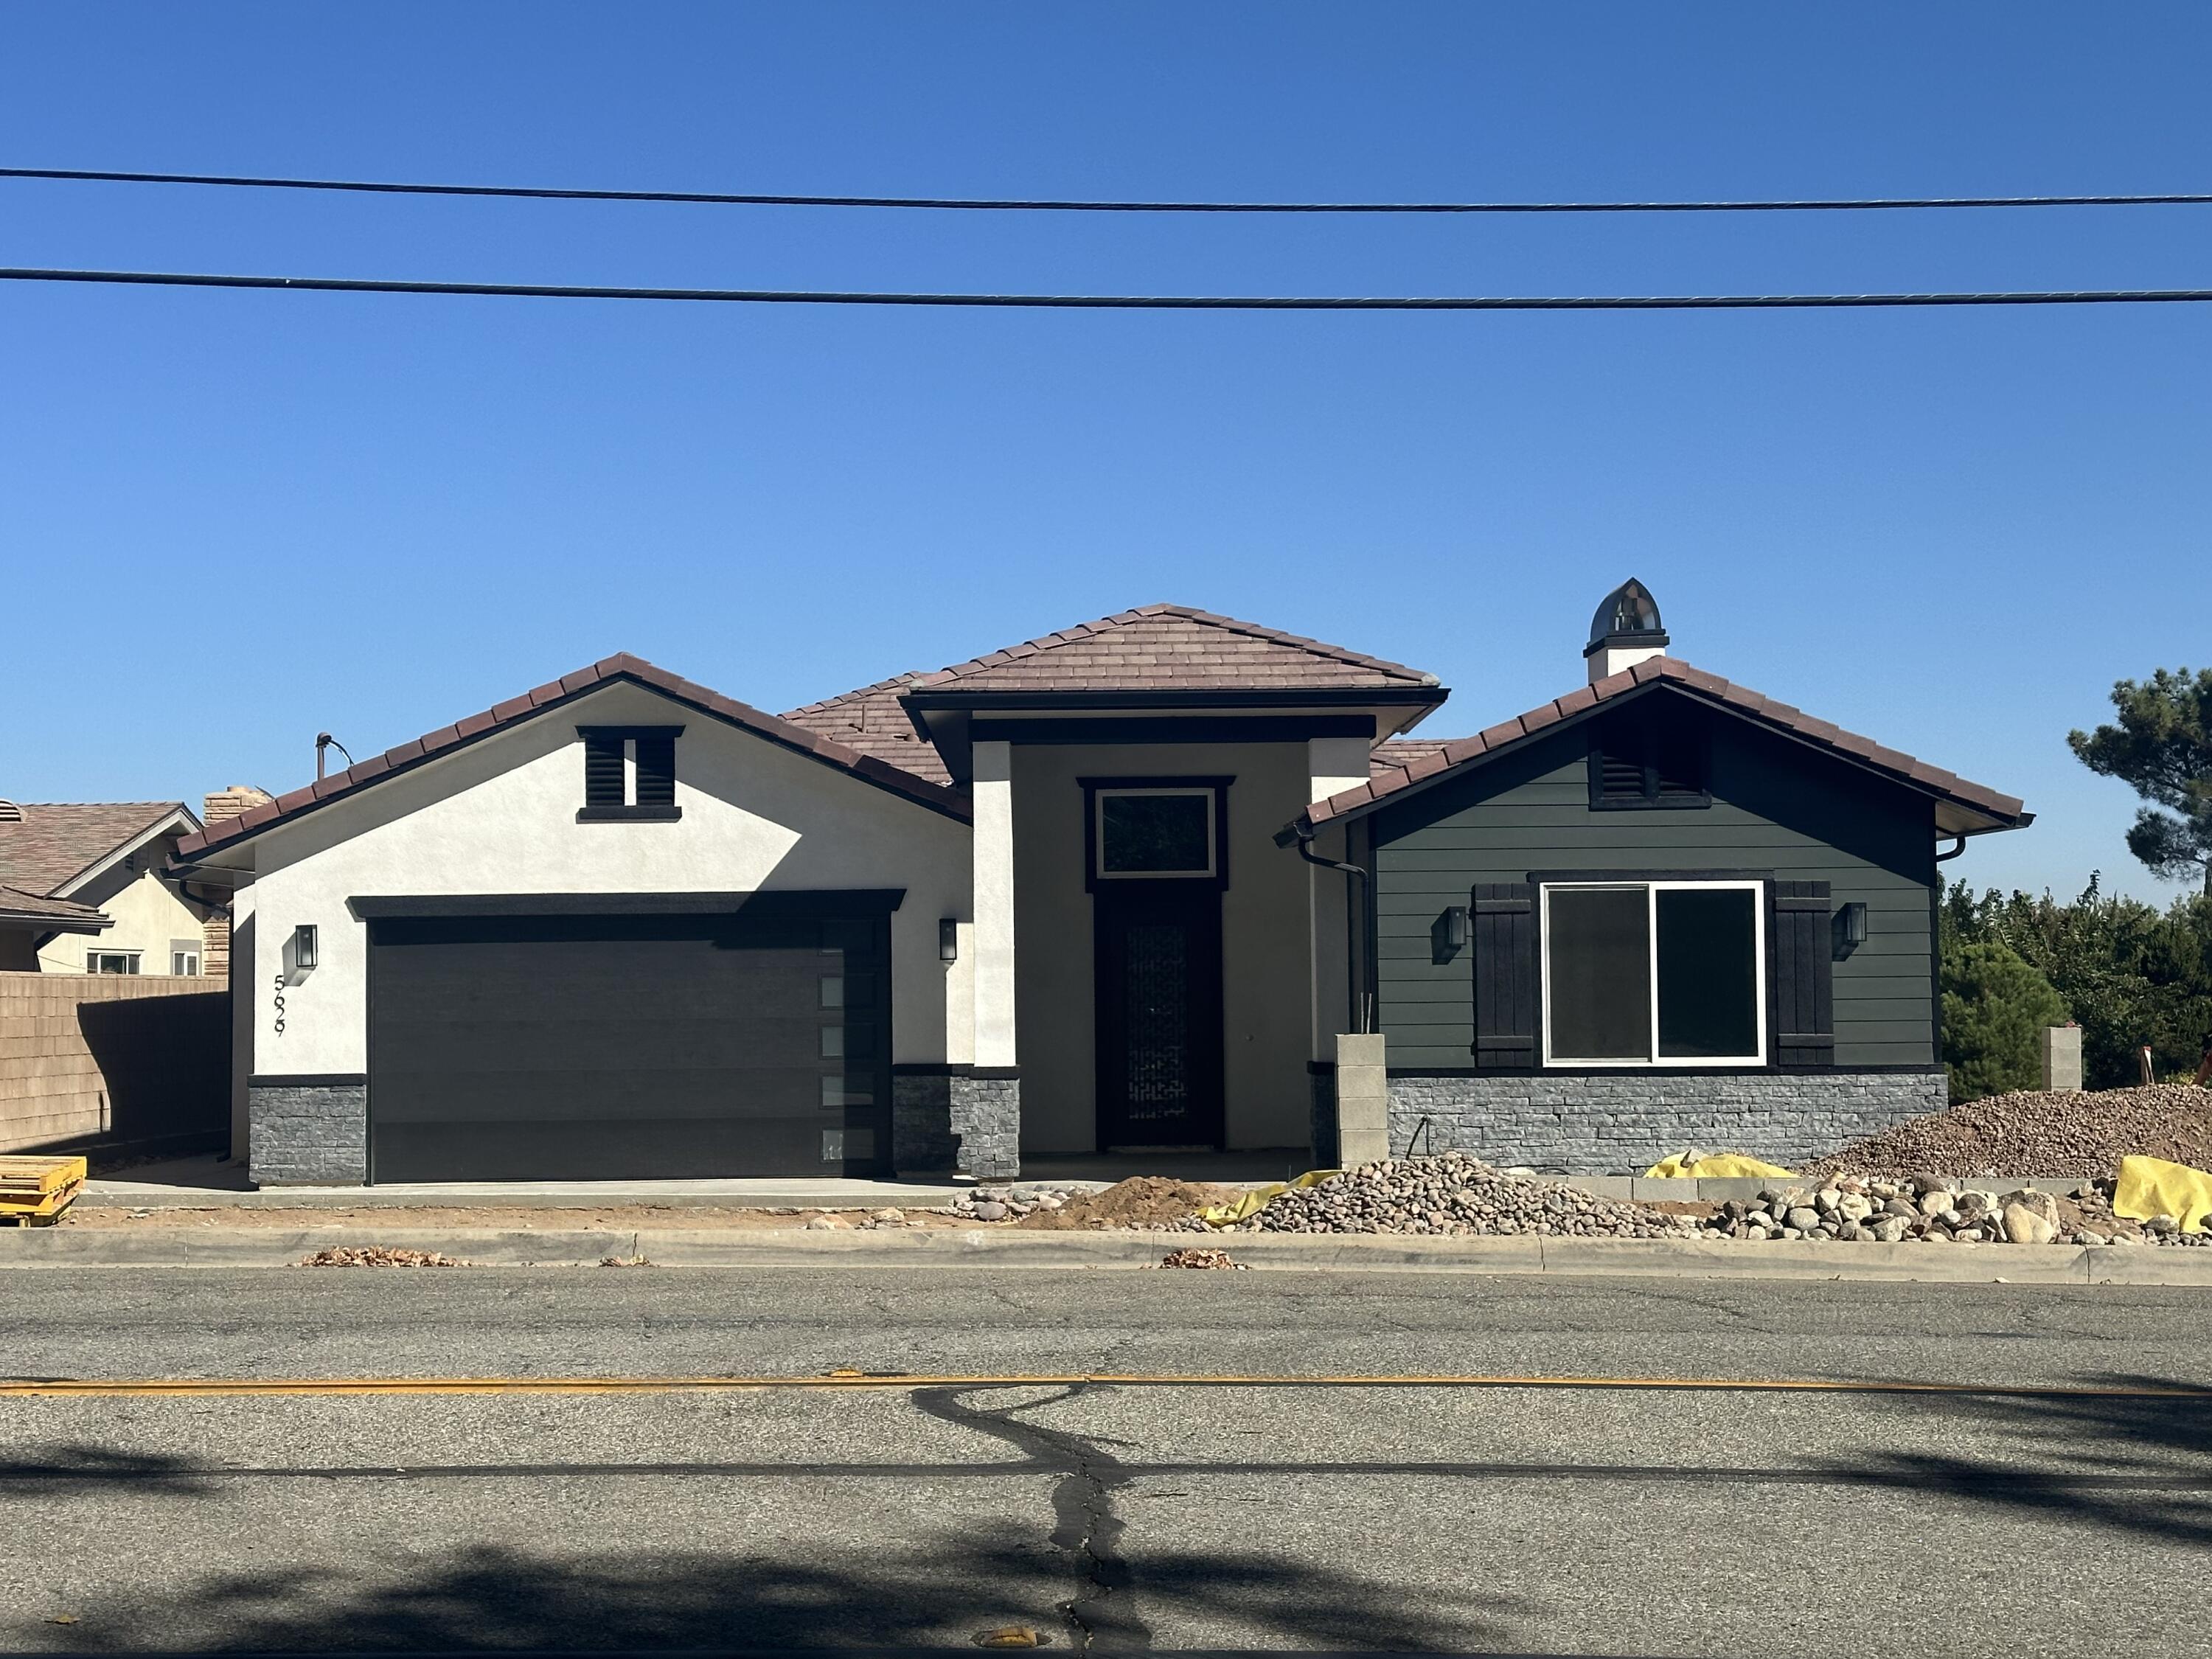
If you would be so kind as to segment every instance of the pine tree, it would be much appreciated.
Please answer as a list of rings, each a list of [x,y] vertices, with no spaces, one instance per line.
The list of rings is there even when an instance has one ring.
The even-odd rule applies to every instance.
[[[2194,674],[2184,669],[2156,671],[2148,682],[2119,681],[2111,693],[2118,722],[2069,734],[2070,749],[2092,771],[2127,782],[2146,802],[2127,835],[2128,849],[2154,872],[2168,879],[2201,878],[2204,891],[2212,895],[2212,668]]]

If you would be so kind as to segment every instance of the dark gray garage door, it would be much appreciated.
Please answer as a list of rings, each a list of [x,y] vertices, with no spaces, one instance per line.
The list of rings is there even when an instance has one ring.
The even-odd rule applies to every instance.
[[[636,1179],[884,1173],[889,1151],[888,917],[757,915],[750,907],[735,915],[375,917],[370,921],[369,1090],[372,1181]]]

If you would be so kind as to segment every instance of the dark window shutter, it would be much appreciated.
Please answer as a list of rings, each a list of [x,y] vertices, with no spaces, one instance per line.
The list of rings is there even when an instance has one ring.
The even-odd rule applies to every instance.
[[[588,806],[617,806],[625,805],[624,741],[619,733],[594,732],[585,736],[585,804]]]
[[[1826,1067],[1834,1064],[1833,975],[1830,884],[1816,881],[1777,881],[1772,884],[1774,913],[1773,960],[1776,1063],[1784,1066]]]
[[[1474,1038],[1473,1048],[1477,1068],[1533,1069],[1536,1064],[1537,972],[1534,889],[1528,884],[1475,884],[1471,895],[1470,940],[1474,976]]]
[[[641,735],[636,738],[637,775],[637,806],[666,806],[674,805],[675,738],[667,734]]]

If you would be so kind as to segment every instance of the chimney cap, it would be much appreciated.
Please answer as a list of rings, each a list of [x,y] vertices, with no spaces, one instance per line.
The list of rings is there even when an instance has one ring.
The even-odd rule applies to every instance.
[[[1669,643],[1655,598],[1640,580],[1632,578],[1613,590],[1600,605],[1593,617],[1589,638],[1583,654],[1588,658],[1609,647],[1664,647]]]

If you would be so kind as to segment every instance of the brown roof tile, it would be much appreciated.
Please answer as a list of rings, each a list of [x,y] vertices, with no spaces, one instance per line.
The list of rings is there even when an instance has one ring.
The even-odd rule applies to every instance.
[[[181,801],[110,803],[18,803],[21,821],[0,821],[0,882],[25,891],[49,896],[159,823],[184,810]]]
[[[2021,799],[1972,782],[1744,688],[1675,659],[1661,656],[1569,693],[1535,711],[1468,738],[1444,741],[1414,739],[1379,743],[1370,755],[1370,781],[1310,805],[1301,821],[1312,828],[1359,811],[1454,766],[1486,757],[1557,722],[1644,686],[1659,683],[1670,684],[1932,793],[1941,798],[2009,827],[2029,821]],[[1446,763],[1440,768],[1425,763],[1434,756]]]
[[[73,932],[95,932],[112,926],[112,919],[93,907],[45,896],[9,884],[0,884],[0,921],[31,923],[34,926]]]
[[[1155,604],[1066,629],[913,679],[908,690],[934,691],[1055,690],[1066,691],[1395,689],[1436,686],[1434,676],[1332,645],[1185,606]]]
[[[244,837],[314,805],[343,797],[437,757],[486,733],[617,680],[632,680],[774,742],[829,763],[950,816],[966,818],[970,811],[967,797],[793,721],[756,709],[624,652],[490,709],[359,763],[315,784],[293,790],[268,804],[181,840],[178,855],[189,860]]]
[[[934,744],[925,740],[915,729],[900,699],[906,690],[924,675],[918,670],[789,711],[782,718],[817,732],[862,753],[871,755],[936,785],[950,784],[950,774]]]

